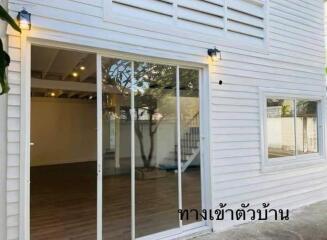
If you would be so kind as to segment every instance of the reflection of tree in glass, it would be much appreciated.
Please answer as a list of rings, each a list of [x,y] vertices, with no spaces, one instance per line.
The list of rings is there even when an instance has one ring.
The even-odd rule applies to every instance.
[[[290,117],[295,116],[292,114],[294,114],[293,110],[293,106],[291,105],[289,100],[279,99],[267,99],[267,107],[281,107],[281,117]]]
[[[103,100],[103,109],[104,115],[108,120],[112,117],[121,119],[122,120],[130,121],[130,100],[129,100],[131,89],[131,75],[132,71],[131,66],[131,62],[123,60],[118,59],[114,59],[104,58],[102,62],[102,76],[103,90],[104,92],[102,102]],[[116,112],[113,102],[115,100],[121,104],[120,109],[120,113]]]
[[[317,102],[313,101],[302,100],[298,100],[297,103],[297,116],[298,118],[302,118],[303,130],[303,144],[302,149],[303,151],[308,150],[306,146],[308,146],[308,118],[313,118],[314,120],[317,116]]]
[[[160,124],[163,120],[169,118],[169,115],[176,115],[175,111],[171,112],[162,106],[158,110],[158,103],[161,98],[168,96],[176,96],[176,67],[174,66],[163,65],[147,63],[135,63],[135,114],[136,118],[135,125],[135,132],[139,140],[142,160],[145,168],[150,168],[153,157],[154,147],[154,138]],[[147,153],[146,151],[144,141],[144,134],[148,134],[150,144]],[[142,127],[145,121],[148,126],[148,130],[144,132]]]
[[[316,116],[317,110],[317,102],[313,101],[302,100],[298,100],[297,103],[297,117],[301,117]]]
[[[174,121],[176,118],[176,110],[172,111],[165,107],[165,101],[158,110],[158,102],[167,96],[176,97],[176,67],[167,65],[156,64],[140,62],[135,62],[134,67],[135,86],[133,86],[135,98],[135,132],[138,138],[140,145],[140,150],[144,168],[150,168],[155,147],[154,138],[160,124],[164,119],[168,119],[171,117]],[[130,93],[131,89],[131,77],[132,75],[131,62],[122,60],[115,59],[109,63],[103,65],[103,83],[115,87],[119,92],[123,96]],[[180,88],[182,96],[193,96],[198,90],[198,71],[183,71],[182,68],[180,72],[181,78]],[[121,113],[126,116],[123,118],[130,120],[130,106],[121,106]],[[146,135],[149,139],[149,147],[145,147]],[[142,128],[147,125],[147,130]]]
[[[199,84],[199,72],[198,70],[190,69],[180,69],[180,95],[184,97],[196,97],[197,99],[199,92],[198,86]]]
[[[116,87],[119,91],[120,93],[124,94],[128,94],[131,87],[131,63],[128,61],[117,59],[109,59],[112,61],[107,62],[102,65],[103,80],[102,80],[104,84],[109,85]]]

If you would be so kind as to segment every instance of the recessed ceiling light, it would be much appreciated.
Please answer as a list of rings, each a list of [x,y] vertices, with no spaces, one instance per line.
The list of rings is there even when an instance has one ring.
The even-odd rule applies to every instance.
[[[85,66],[80,66],[80,70],[84,71],[85,70]]]
[[[78,77],[78,73],[77,72],[73,72],[72,75],[74,77]]]

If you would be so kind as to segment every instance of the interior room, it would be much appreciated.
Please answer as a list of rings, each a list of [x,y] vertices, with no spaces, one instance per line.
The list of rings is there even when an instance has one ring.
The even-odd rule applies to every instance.
[[[200,131],[199,71],[195,69],[178,69],[178,86],[176,76],[177,70],[176,66],[130,61],[114,58],[101,57],[102,90],[101,99],[97,95],[97,63],[95,54],[71,50],[38,46],[32,46],[31,87],[31,239],[96,239],[97,231],[97,167],[97,143],[102,145],[102,211],[103,239],[130,239],[131,233],[132,203],[135,208],[135,237],[141,237],[180,227],[178,215],[180,192],[182,197],[181,202],[183,209],[202,209]],[[101,101],[102,111],[102,142],[98,143],[97,127],[97,101]],[[132,187],[131,175],[132,167],[131,160],[133,150],[135,154],[135,181]],[[191,224],[199,221],[193,217],[184,221],[183,225]],[[134,186],[135,192],[135,202],[131,203],[131,193]],[[181,177],[181,189],[178,185],[179,172]],[[133,108],[135,115],[130,115]],[[181,160],[179,167],[178,154]]]
[[[97,187],[96,176],[97,170],[96,156],[97,151],[96,90],[95,86],[96,80],[96,59],[95,54],[52,48],[33,46],[31,53],[31,169],[31,239],[96,239],[96,191]]]

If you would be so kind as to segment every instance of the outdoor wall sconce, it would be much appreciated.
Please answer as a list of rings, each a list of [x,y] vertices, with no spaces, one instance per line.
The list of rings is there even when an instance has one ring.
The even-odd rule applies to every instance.
[[[217,61],[222,59],[221,55],[221,51],[220,50],[219,51],[216,47],[212,49],[208,49],[208,54],[211,58],[213,62],[217,62]]]
[[[17,18],[19,25],[22,30],[31,30],[31,13],[30,13],[24,9],[18,13]]]

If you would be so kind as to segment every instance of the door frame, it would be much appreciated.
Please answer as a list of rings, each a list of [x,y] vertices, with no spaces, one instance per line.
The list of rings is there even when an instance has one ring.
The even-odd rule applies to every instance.
[[[21,141],[20,150],[21,154],[20,163],[20,184],[19,211],[20,215],[19,220],[19,237],[23,240],[30,240],[30,142],[31,98],[30,94],[31,90],[31,49],[32,45],[47,47],[52,47],[75,51],[83,51],[96,54],[97,84],[97,143],[97,147],[97,240],[102,240],[102,181],[102,96],[102,72],[101,57],[119,58],[131,61],[143,61],[161,64],[175,65],[178,68],[198,69],[200,76],[199,82],[200,116],[200,135],[201,139],[200,143],[201,151],[201,189],[202,207],[208,209],[212,206],[212,202],[210,160],[211,159],[209,126],[210,122],[210,111],[209,70],[209,66],[203,64],[184,62],[178,60],[164,59],[133,54],[127,52],[125,53],[108,50],[97,49],[90,47],[86,47],[63,42],[56,42],[51,40],[38,38],[28,37],[26,32],[23,32],[21,36],[21,119],[21,128],[20,137]],[[185,236],[202,231],[212,231],[212,224],[209,220],[191,224],[181,227],[139,238],[137,240],[160,239],[168,239]],[[132,188],[132,197],[131,201],[132,208],[132,212],[135,212],[135,186],[133,183]],[[136,174],[132,169],[132,174],[131,178],[133,182]],[[135,223],[135,215],[132,214],[132,224]],[[136,233],[132,231],[132,237]],[[134,169],[133,162],[131,167]]]

